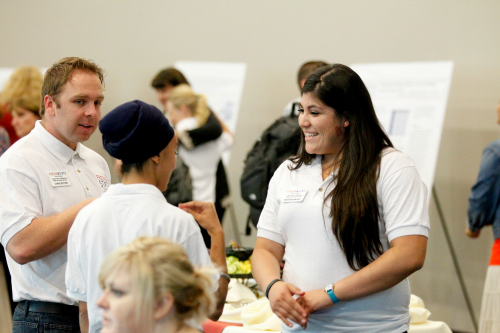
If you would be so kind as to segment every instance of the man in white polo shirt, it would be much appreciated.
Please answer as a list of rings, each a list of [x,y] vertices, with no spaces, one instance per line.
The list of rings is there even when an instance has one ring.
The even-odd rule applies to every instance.
[[[8,265],[12,275],[13,299],[19,303],[13,317],[13,333],[33,329],[36,333],[56,328],[71,332],[79,332],[78,317],[78,302],[66,295],[65,272],[67,258],[66,245],[69,230],[78,212],[108,188],[110,179],[109,167],[103,158],[80,143],[88,140],[98,126],[101,104],[103,100],[103,71],[94,62],[72,57],[62,59],[46,71],[42,90],[41,117],[32,132],[15,143],[0,159],[0,232],[1,242],[6,249]]]

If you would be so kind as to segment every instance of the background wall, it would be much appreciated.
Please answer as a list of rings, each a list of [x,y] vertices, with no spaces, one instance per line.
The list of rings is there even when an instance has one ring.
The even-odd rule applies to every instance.
[[[343,0],[290,0],[216,1],[125,1],[0,0],[0,67],[14,67],[25,64],[47,67],[62,57],[74,55],[93,59],[107,71],[104,113],[121,103],[134,99],[141,99],[159,106],[149,82],[157,72],[179,60],[246,62],[248,67],[234,147],[229,166],[229,173],[238,229],[243,231],[248,208],[239,196],[239,180],[245,156],[257,137],[280,113],[286,103],[299,95],[295,77],[298,67],[307,60],[317,59],[348,64],[356,63],[452,60],[455,64],[436,173],[435,184],[472,300],[477,318],[492,238],[491,230],[485,230],[478,240],[468,240],[464,234],[468,194],[477,174],[481,152],[487,143],[498,137],[495,108],[500,96],[500,33],[500,1],[429,1],[387,0],[383,1]],[[455,330],[474,331],[456,276],[433,200],[429,206],[432,226],[425,267],[411,278],[412,291],[423,298],[432,313],[431,319],[445,321]],[[100,144],[100,135],[96,134],[87,144],[110,160]],[[227,215],[224,223],[228,242],[235,234]],[[243,245],[253,246],[255,234],[248,237],[242,235]]]

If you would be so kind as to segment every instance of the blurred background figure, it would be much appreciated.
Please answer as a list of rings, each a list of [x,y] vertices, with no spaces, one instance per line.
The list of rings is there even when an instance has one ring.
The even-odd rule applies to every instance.
[[[479,328],[479,333],[487,333],[500,332],[500,138],[489,144],[483,152],[478,177],[476,182],[472,189],[469,199],[468,216],[468,226],[466,230],[466,235],[472,238],[478,238],[482,228],[490,225],[493,227],[494,241],[483,292]],[[497,106],[497,123],[500,124],[500,102]]]
[[[302,91],[305,82],[310,75],[320,68],[329,65],[329,64],[323,61],[308,61],[301,65],[297,74],[297,80],[299,91]],[[299,97],[294,99],[288,103],[285,107],[283,111],[283,116],[288,116],[292,114],[296,117],[299,115],[298,108],[301,98]]]
[[[5,128],[1,126],[0,127],[0,156],[7,150],[10,145],[10,139],[8,134]],[[0,110],[0,116],[1,118],[3,113],[1,109]]]
[[[179,139],[184,147],[189,150],[211,141],[219,138],[223,132],[222,124],[216,116],[214,112],[209,108],[209,113],[204,123],[200,123],[196,128],[185,131],[185,135]],[[164,194],[168,202],[176,206],[180,203],[193,200],[191,176],[189,172],[189,168],[185,165],[181,158],[179,158],[177,167],[172,174],[168,189]],[[157,94],[158,100],[163,106],[166,114],[166,105],[171,95],[173,89],[180,84],[190,84],[182,72],[173,67],[169,67],[160,71],[152,80],[151,85],[155,90]],[[214,204],[219,218],[222,224],[224,214],[230,203],[228,181],[223,161],[219,160],[216,173],[215,198]],[[210,243],[206,233],[202,230],[207,247],[210,247]]]
[[[263,132],[247,155],[243,172],[240,181],[241,196],[250,206],[249,214],[246,225],[246,235],[250,235],[251,231],[251,224],[256,227],[267,197],[268,185],[275,171],[286,159],[296,154],[300,144],[300,136],[301,130],[297,120],[299,113],[300,97],[289,102],[283,111],[283,116],[278,119]],[[301,91],[307,78],[313,73],[320,68],[329,65],[323,61],[308,61],[301,66],[297,74],[297,80],[300,92]]]
[[[104,291],[97,303],[103,310],[103,326],[102,333],[155,332],[179,332],[188,333],[201,331],[192,326],[207,318],[208,314],[212,312],[215,306],[215,301],[211,289],[213,272],[209,269],[194,269],[187,255],[182,247],[163,238],[147,237],[140,237],[129,244],[113,251],[103,263],[99,277],[99,282]]]
[[[39,112],[41,100],[41,90],[43,82],[43,76],[41,72],[37,67],[31,66],[21,66],[15,70],[3,88],[0,94],[0,157],[5,150],[19,138],[23,137],[29,133],[34,127],[36,121],[40,119]],[[16,305],[12,298],[11,277],[7,265],[3,246],[0,245],[0,259],[4,268],[5,276],[8,289],[12,313]]]
[[[184,144],[190,140],[188,131],[198,128],[207,121],[208,117],[212,114],[208,107],[206,99],[203,95],[195,94],[189,85],[185,84],[180,84],[171,91],[168,101],[166,105],[167,115],[175,129],[180,142],[179,150],[179,156],[188,168],[191,179],[193,200],[216,203],[216,181],[217,169],[223,153],[231,148],[233,141],[233,137],[228,128],[221,121],[220,123],[224,131],[218,139],[206,142],[195,147],[190,148]],[[207,232],[202,232],[207,247],[210,247],[210,238]]]
[[[37,67],[31,66],[21,66],[15,70],[4,87],[0,95],[0,105],[7,117],[7,111],[11,120],[11,125],[15,132],[15,137],[11,138],[12,145],[17,139],[26,136],[34,127],[36,121],[40,119],[39,112],[41,100],[41,91],[43,80],[43,76],[41,72]]]

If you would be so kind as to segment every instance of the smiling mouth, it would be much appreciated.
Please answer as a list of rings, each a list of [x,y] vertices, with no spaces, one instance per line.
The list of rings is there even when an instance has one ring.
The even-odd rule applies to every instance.
[[[305,137],[309,137],[307,138],[313,137],[319,135],[318,133],[312,134],[314,133],[304,133]]]

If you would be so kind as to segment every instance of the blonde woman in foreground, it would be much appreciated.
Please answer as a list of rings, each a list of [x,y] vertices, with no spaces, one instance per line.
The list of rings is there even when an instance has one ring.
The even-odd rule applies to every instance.
[[[103,289],[103,293],[96,303],[103,309],[103,324],[102,333],[118,332],[122,333],[131,332],[202,332],[193,326],[205,319],[215,309],[215,300],[212,290],[213,278],[213,269],[195,269],[189,260],[187,255],[181,246],[163,238],[155,237],[140,237],[127,245],[119,248],[110,254],[104,262],[99,275],[99,282]]]

